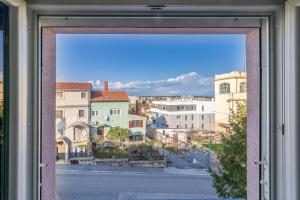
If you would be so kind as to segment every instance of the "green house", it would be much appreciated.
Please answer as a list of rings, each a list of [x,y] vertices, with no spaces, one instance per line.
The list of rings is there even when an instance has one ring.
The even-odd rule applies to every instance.
[[[104,82],[104,91],[93,91],[91,95],[90,106],[90,121],[94,128],[94,134],[105,137],[111,127],[118,127],[125,128],[129,129],[129,139],[132,141],[141,140],[145,140],[146,130],[146,120],[143,116],[132,115],[128,113],[129,109],[129,101],[127,93],[123,91],[114,91],[108,90],[108,82]]]

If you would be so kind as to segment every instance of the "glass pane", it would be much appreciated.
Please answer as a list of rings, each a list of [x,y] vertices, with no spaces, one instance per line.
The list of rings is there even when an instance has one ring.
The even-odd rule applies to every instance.
[[[0,173],[1,171],[0,178],[0,199],[5,199],[6,197],[6,193],[7,189],[4,187],[7,186],[6,181],[6,177],[7,171],[6,173],[7,166],[6,168],[7,162],[7,142],[8,144],[7,135],[5,129],[5,121],[4,102],[5,104],[4,97],[4,70],[6,63],[5,46],[6,46],[5,42],[6,30],[6,23],[7,7],[2,4],[0,4],[0,162]]]

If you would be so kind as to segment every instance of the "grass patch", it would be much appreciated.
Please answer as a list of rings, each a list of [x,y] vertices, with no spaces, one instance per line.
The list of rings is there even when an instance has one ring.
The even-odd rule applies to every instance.
[[[213,144],[215,143],[211,144],[211,150],[214,152],[220,152],[222,149],[222,144]],[[209,144],[207,143],[203,144],[202,145],[208,149],[209,148]]]

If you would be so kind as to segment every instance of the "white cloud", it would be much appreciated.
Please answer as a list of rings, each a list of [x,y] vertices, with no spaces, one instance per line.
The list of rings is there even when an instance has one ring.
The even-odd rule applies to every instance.
[[[94,81],[92,80],[88,80],[90,81],[86,81],[89,83],[93,85],[94,85]]]
[[[101,86],[101,81],[100,80],[96,80],[95,84],[97,87]]]
[[[132,81],[121,83],[123,82],[110,82],[110,88],[116,90],[123,90],[127,91],[131,95],[213,95],[214,82],[212,77],[206,77],[202,76],[195,72],[191,72],[189,73],[180,75],[175,77],[171,77],[166,79],[157,80],[137,81]]]

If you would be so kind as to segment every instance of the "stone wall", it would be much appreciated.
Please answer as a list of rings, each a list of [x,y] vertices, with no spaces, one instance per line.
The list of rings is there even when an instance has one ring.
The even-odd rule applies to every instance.
[[[112,166],[126,166],[145,167],[160,167],[162,168],[166,166],[166,161],[164,160],[160,160],[146,161],[148,160],[142,161],[131,161],[127,158],[115,159],[101,159],[83,158],[74,158],[70,159],[70,161],[71,164],[90,165]]]

